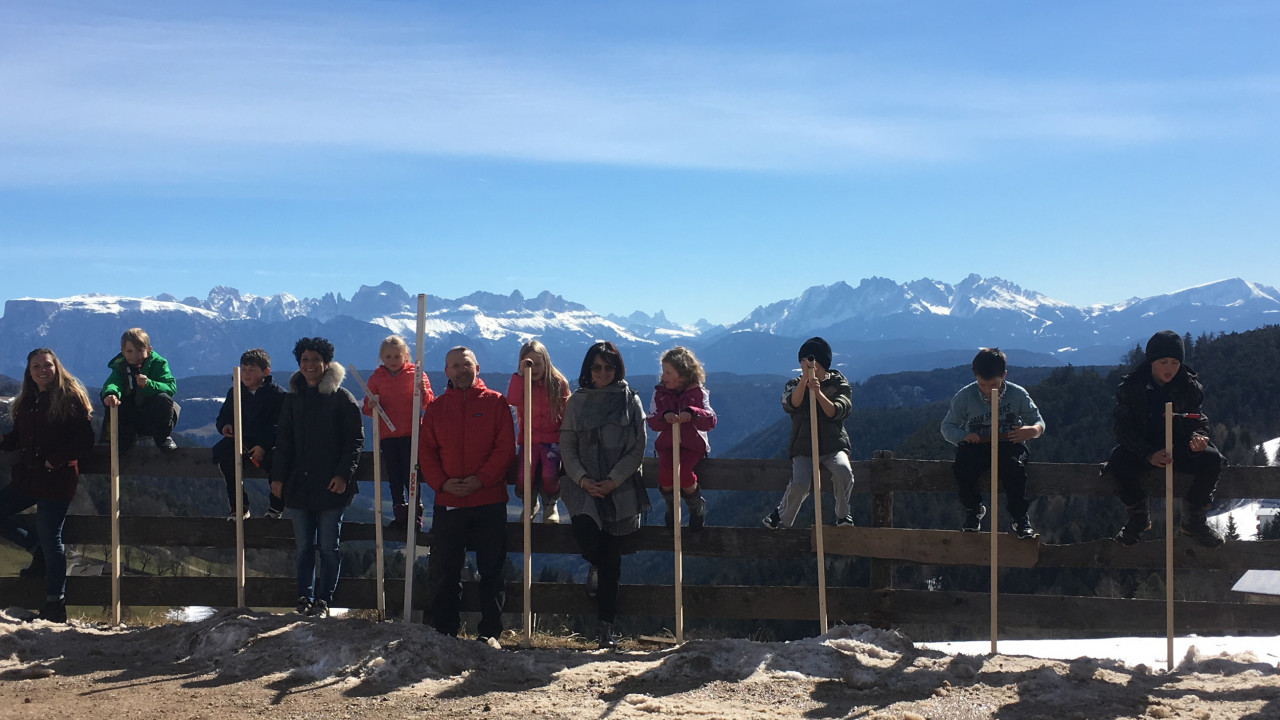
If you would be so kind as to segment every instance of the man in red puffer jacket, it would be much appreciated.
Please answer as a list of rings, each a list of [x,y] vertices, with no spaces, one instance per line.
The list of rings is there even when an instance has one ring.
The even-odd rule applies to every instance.
[[[497,638],[501,632],[501,614],[505,598],[503,568],[506,559],[505,534],[507,493],[505,475],[514,457],[515,439],[514,426],[507,402],[501,393],[488,389],[478,377],[479,367],[472,350],[455,346],[446,356],[447,389],[427,406],[421,427],[418,459],[422,478],[435,492],[433,515],[433,544],[429,572],[434,584],[429,621],[438,632],[456,636],[460,627],[461,575],[467,550],[474,550],[480,578],[481,620],[476,632],[480,639]]]

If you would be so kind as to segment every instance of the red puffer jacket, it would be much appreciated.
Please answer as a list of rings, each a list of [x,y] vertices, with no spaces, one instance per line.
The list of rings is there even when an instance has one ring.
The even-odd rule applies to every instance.
[[[510,410],[503,395],[486,387],[477,376],[472,387],[462,390],[450,386],[428,406],[422,422],[419,446],[419,460],[423,480],[436,491],[435,504],[451,507],[473,507],[507,501],[506,472],[515,455],[515,432]],[[448,478],[464,478],[473,475],[479,476],[482,488],[463,498],[441,490]]]
[[[396,427],[395,431],[389,430],[384,421],[378,418],[380,438],[408,437],[412,434],[413,411],[413,385],[416,368],[413,362],[405,362],[400,371],[393,375],[381,364],[368,378],[367,385],[369,394],[378,396],[380,405]],[[421,407],[426,408],[434,398],[428,377],[424,372],[422,378]],[[361,405],[362,414],[373,417],[374,413],[366,396]]]

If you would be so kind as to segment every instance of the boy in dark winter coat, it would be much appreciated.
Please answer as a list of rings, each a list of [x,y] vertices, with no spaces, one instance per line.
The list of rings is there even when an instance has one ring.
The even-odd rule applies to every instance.
[[[121,336],[121,351],[108,364],[111,372],[100,393],[104,407],[118,407],[119,432],[118,437],[119,448],[122,453],[133,447],[139,434],[151,436],[156,446],[165,451],[172,451],[178,449],[171,435],[179,416],[180,408],[173,398],[176,392],[176,382],[171,373],[166,360],[152,349],[148,334],[140,328],[131,328]],[[103,432],[105,438],[109,427],[104,423]]]
[[[277,425],[286,390],[274,383],[270,373],[270,360],[265,350],[254,348],[243,353],[241,359],[241,398],[243,443],[239,443],[239,451],[245,455],[245,460],[269,473],[276,440]],[[234,403],[230,389],[217,417],[215,424],[223,437],[212,449],[212,461],[217,463],[226,483],[230,519],[234,519],[235,505],[235,473],[234,462],[237,445],[234,438]],[[280,518],[284,509],[283,499],[268,493],[270,503],[266,516],[270,518]],[[247,490],[242,490],[243,511],[246,518],[250,516],[250,504]]]
[[[850,442],[844,423],[852,410],[851,386],[840,372],[829,368],[833,355],[830,345],[819,336],[805,341],[798,353],[802,375],[787,382],[781,400],[783,410],[792,418],[788,451],[792,464],[792,476],[779,504],[762,523],[771,530],[791,526],[812,488],[813,462],[818,462],[831,472],[837,526],[853,526],[850,502],[854,480],[849,458]],[[818,402],[817,423],[819,458],[812,457],[809,405],[810,389],[815,389]]]
[[[1183,363],[1185,355],[1183,341],[1177,333],[1167,330],[1154,334],[1146,345],[1145,362],[1124,378],[1117,390],[1114,432],[1117,444],[1102,472],[1114,478],[1129,515],[1128,521],[1114,539],[1124,545],[1136,544],[1151,525],[1147,496],[1142,483],[1152,470],[1173,463],[1176,471],[1192,473],[1194,480],[1185,500],[1180,532],[1211,548],[1223,544],[1222,536],[1207,524],[1207,513],[1225,460],[1208,439],[1208,420],[1200,412],[1203,401],[1203,389],[1192,369]],[[1164,407],[1166,402],[1173,402],[1173,455],[1165,450]]]

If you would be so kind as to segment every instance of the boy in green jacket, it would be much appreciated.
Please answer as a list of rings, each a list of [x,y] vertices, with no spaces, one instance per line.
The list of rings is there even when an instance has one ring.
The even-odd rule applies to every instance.
[[[150,435],[157,447],[165,451],[173,451],[178,448],[170,435],[178,419],[180,408],[173,398],[176,391],[176,382],[171,374],[166,360],[152,350],[148,334],[140,328],[131,328],[121,336],[121,352],[108,363],[111,372],[100,393],[104,406],[118,408],[120,452],[126,451],[134,445],[139,435]]]

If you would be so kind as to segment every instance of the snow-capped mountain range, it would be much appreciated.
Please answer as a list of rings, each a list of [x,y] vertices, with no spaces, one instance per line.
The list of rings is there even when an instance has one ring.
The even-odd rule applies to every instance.
[[[1113,364],[1157,329],[1172,328],[1194,335],[1247,330],[1280,321],[1280,290],[1237,278],[1116,304],[1075,307],[1000,279],[971,275],[955,285],[926,279],[901,284],[880,277],[809,288],[798,297],[758,307],[741,321],[725,326],[704,322],[685,327],[669,321],[663,313],[603,316],[547,290],[532,298],[480,292],[452,300],[428,295],[424,350],[429,368],[437,366],[447,348],[463,343],[474,348],[485,371],[504,371],[514,365],[519,345],[533,337],[543,341],[566,374],[574,377],[584,348],[595,339],[611,339],[626,351],[629,365],[656,371],[657,354],[674,343],[694,347],[712,371],[787,374],[795,367],[795,349],[803,338],[822,334],[836,349],[836,365],[858,379],[874,373],[965,365],[979,345],[999,345],[1020,365]],[[412,340],[416,330],[416,298],[392,282],[361,287],[349,300],[338,294],[299,299],[285,293],[267,297],[249,295],[219,285],[204,300],[163,295],[147,298],[83,295],[59,299],[8,299],[0,326],[0,373],[19,377],[28,349],[52,346],[73,371],[95,379],[118,347],[119,334],[131,325],[145,328],[178,377],[225,373],[236,364],[243,348],[264,346],[282,368],[292,368],[291,347],[298,336],[323,335],[335,342],[339,361],[374,367],[380,340],[392,331]]]

